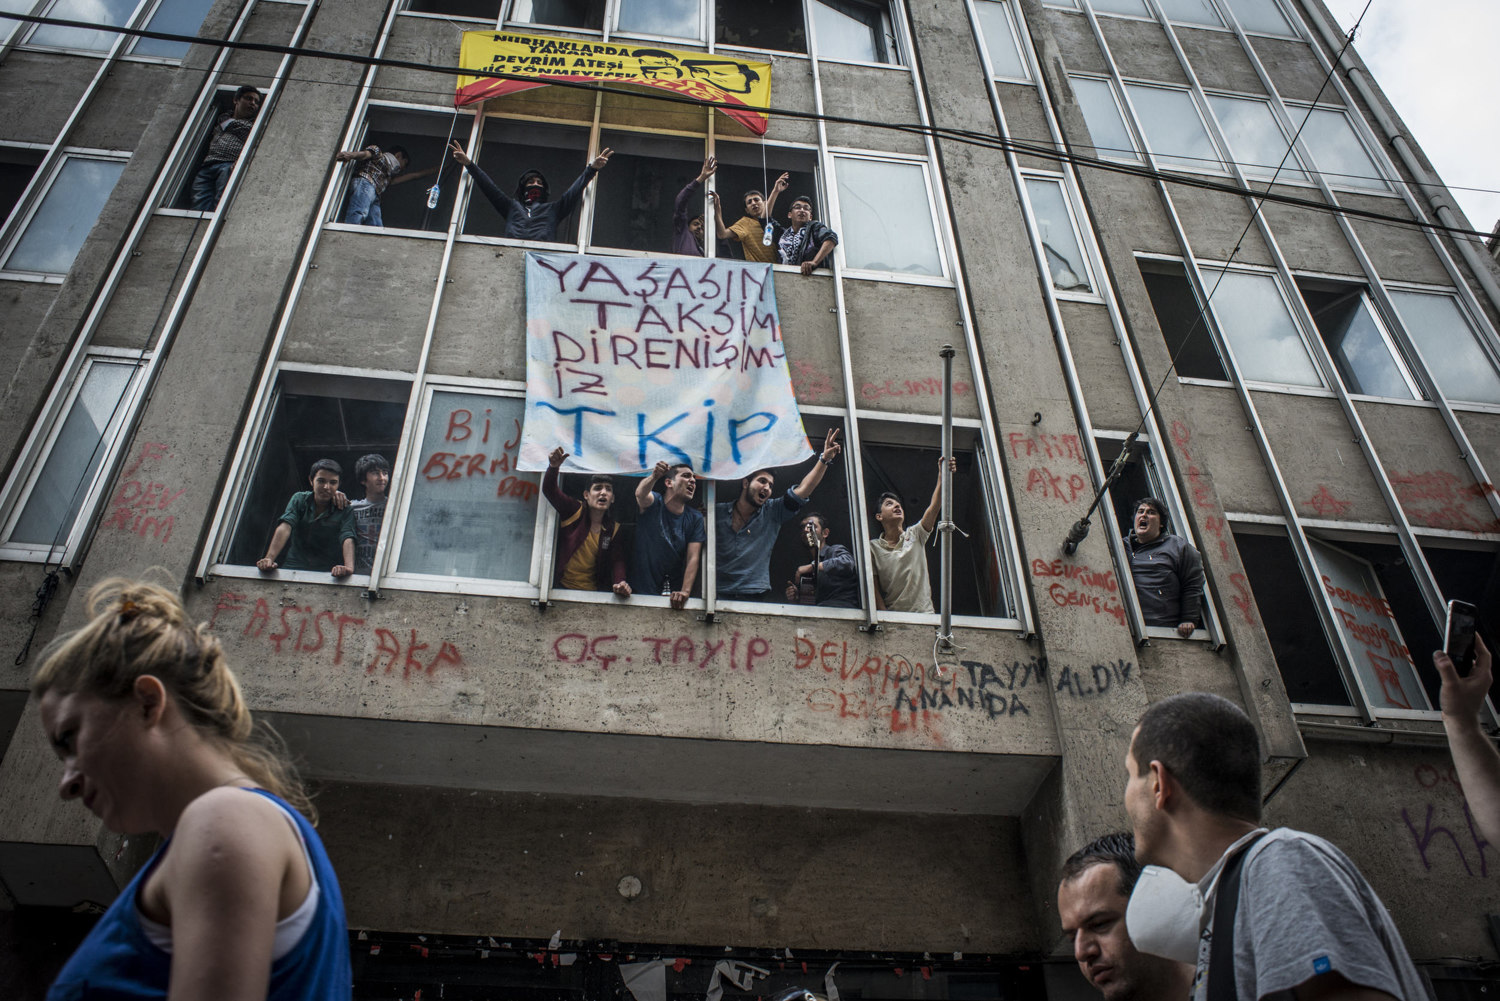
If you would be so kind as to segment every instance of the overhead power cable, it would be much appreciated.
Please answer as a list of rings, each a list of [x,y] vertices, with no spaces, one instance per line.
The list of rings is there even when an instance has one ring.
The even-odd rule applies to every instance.
[[[865,119],[770,106],[735,105],[736,109],[783,118],[851,125],[924,136],[1045,159],[1238,196],[1256,198],[1315,211],[1465,237],[1488,238],[1489,233],[1347,206],[1337,206],[1313,199],[1243,187],[1229,182],[1153,170],[1143,165],[1113,161],[1060,150],[1049,143],[1032,143],[969,130]],[[261,42],[219,39],[35,15],[0,13],[0,17],[29,23],[110,32],[151,39],[319,59],[363,65],[460,76],[480,77],[576,89],[701,108],[725,108],[722,104],[652,89],[626,90],[594,82],[548,80],[497,71]]]

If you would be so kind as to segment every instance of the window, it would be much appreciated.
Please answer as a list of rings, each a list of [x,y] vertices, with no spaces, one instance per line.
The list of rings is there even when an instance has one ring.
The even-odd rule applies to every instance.
[[[822,59],[893,63],[897,61],[896,43],[886,4],[865,2],[861,0],[809,0],[814,23],[817,56]]]
[[[618,0],[616,30],[623,33],[635,33],[695,40],[703,37],[703,13],[701,0]]]
[[[4,222],[23,196],[43,158],[43,151],[12,146],[0,145],[0,227]]]
[[[322,459],[333,459],[342,469],[338,488],[352,501],[364,498],[364,485],[356,481],[356,466],[361,456],[378,454],[395,464],[410,386],[404,381],[361,378],[304,371],[282,370],[273,394],[265,431],[261,437],[222,563],[251,567],[264,556],[280,518],[294,495],[308,490],[312,463]],[[329,580],[328,568],[318,568],[312,579]],[[289,554],[284,548],[279,558],[284,561]]]
[[[945,274],[924,167],[922,163],[835,156],[839,213],[839,246],[846,268],[920,275],[941,276]]]
[[[1334,615],[1334,624],[1352,657],[1354,670],[1375,715],[1389,714],[1393,710],[1429,710],[1432,706],[1418,676],[1411,650],[1431,651],[1442,644],[1428,616],[1415,583],[1398,546],[1367,544],[1359,547],[1381,562],[1376,562],[1350,551],[1355,545],[1309,538],[1309,545]],[[1400,588],[1399,600],[1393,600],[1383,585],[1388,581]],[[1413,648],[1401,626],[1416,627],[1410,639],[1421,644]]]
[[[1299,285],[1299,289],[1349,393],[1399,399],[1416,399],[1417,394],[1403,369],[1381,323],[1361,287],[1338,286],[1310,281]]]
[[[1233,157],[1248,178],[1275,178],[1278,182],[1307,181],[1306,176],[1300,168],[1300,162],[1277,122],[1268,101],[1212,95],[1209,102]]]
[[[1001,536],[995,512],[999,511],[990,495],[983,453],[975,428],[954,427],[954,447],[958,470],[953,475],[953,516],[955,524],[969,535],[953,532],[952,612],[960,616],[1012,617],[1015,613],[998,541]],[[904,525],[908,530],[919,523],[932,498],[939,474],[939,429],[933,425],[904,422],[878,422],[866,419],[861,422],[864,499],[872,533],[879,535],[882,527],[875,517],[884,492],[896,493],[903,507]],[[923,547],[930,582],[933,609],[940,608],[940,553],[936,539]]]
[[[1268,274],[1223,271],[1203,268],[1203,279],[1209,290],[1210,304],[1221,331],[1233,353],[1243,380],[1318,387],[1323,385],[1274,277]]]
[[[212,0],[162,0],[145,26],[147,30],[188,35],[197,34],[207,13],[212,4]],[[135,55],[182,59],[190,48],[187,43],[139,37],[131,45],[130,52]]]
[[[123,26],[128,23],[137,6],[137,0],[58,0],[45,13],[52,18],[88,22],[103,25]],[[112,47],[119,35],[107,30],[40,25],[34,29],[27,42],[34,45],[83,50],[105,51]]]
[[[1091,293],[1090,273],[1068,206],[1061,180],[1027,177],[1025,184],[1053,286],[1056,290],[1064,292]]]
[[[92,357],[87,362],[66,405],[66,413],[25,488],[25,500],[14,513],[5,532],[6,549],[43,559],[56,558],[58,551],[69,545],[79,514],[97,476],[123,414],[120,405],[138,368],[137,363]]]
[[[35,4],[35,0],[0,0],[0,13],[30,13]],[[0,45],[6,43],[14,32],[22,26],[22,22],[6,19],[0,16]]]
[[[1491,650],[1500,649],[1500,638],[1493,624],[1500,623],[1500,561],[1494,548],[1450,548],[1433,540],[1423,539],[1420,546],[1445,601],[1457,599],[1470,602],[1478,608],[1479,630]],[[1495,704],[1500,705],[1500,677],[1492,685],[1490,697]],[[1435,692],[1429,687],[1429,696],[1436,701]]]
[[[1358,137],[1343,110],[1307,108],[1306,123],[1301,130],[1301,139],[1315,162],[1315,168],[1330,186],[1386,192],[1389,188],[1381,170]],[[1295,125],[1300,117],[1296,109],[1290,108]]]
[[[580,128],[520,122],[490,118],[484,122],[484,139],[478,151],[469,151],[475,162],[507,196],[513,196],[523,171],[539,170],[547,180],[550,199],[558,198],[584,170],[588,163],[588,131]],[[466,234],[495,237],[504,236],[506,221],[477,187],[471,187],[461,232]],[[559,242],[575,244],[579,214],[577,209],[559,226],[556,237]],[[458,189],[458,175],[448,166],[442,183],[445,188]],[[617,159],[593,184],[598,184],[623,162]]]
[[[1223,22],[1218,15],[1211,0],[1158,0],[1163,11],[1169,20],[1191,24],[1221,27]]]
[[[1069,78],[1092,140],[1096,154],[1100,157],[1139,160],[1133,139],[1121,113],[1112,84],[1104,79],[1074,76]]]
[[[1143,0],[1092,0],[1092,5],[1096,13],[1106,13],[1137,16],[1150,17],[1151,13]]]
[[[640,133],[602,132],[599,145],[614,149],[616,156],[593,183],[597,186],[591,242],[592,246],[670,254],[674,243],[673,213],[676,196],[700,172],[704,157],[704,141]],[[701,186],[686,210],[689,219],[703,213],[707,204],[706,193]]]
[[[457,188],[457,171],[461,169],[448,155],[447,138],[453,125],[453,115],[384,106],[371,105],[367,113],[365,133],[353,148],[362,149],[372,144],[389,153],[399,147],[406,149],[408,160],[404,173],[422,175],[402,182],[394,178],[377,200],[380,222],[376,228],[418,230],[440,232],[447,229]],[[354,182],[362,163],[354,161],[346,171],[335,173],[344,186],[333,221],[347,222]],[[428,192],[435,180],[440,185],[440,197],[436,207],[428,208]],[[462,116],[454,135],[462,135],[468,118]]]
[[[1228,378],[1183,266],[1175,262],[1139,260],[1139,266],[1157,321],[1180,377],[1224,380]]]
[[[516,0],[509,18],[513,21],[588,30],[601,30],[603,26],[606,0]],[[493,14],[476,13],[469,16],[493,18]],[[489,0],[488,7],[492,8],[497,6],[496,0]],[[477,10],[480,6],[473,0],[463,0],[475,5]]]
[[[411,12],[434,14],[442,16],[478,20],[493,26],[496,22],[502,0],[407,0],[404,9]],[[526,0],[518,0],[517,9],[526,7]],[[603,0],[599,0],[599,7],[602,15]],[[513,15],[513,20],[524,20],[518,15]]]
[[[183,163],[177,168],[178,174],[168,187],[163,202],[163,207],[188,211],[194,210],[194,199],[193,192],[195,180],[207,154],[213,137],[211,133],[212,126],[220,116],[233,113],[235,92],[233,88],[218,90],[203,116],[189,127],[195,131],[197,137]]]
[[[1500,404],[1500,380],[1493,365],[1477,340],[1478,335],[1454,295],[1392,290],[1390,294],[1406,331],[1432,377],[1446,398],[1479,403]]]
[[[70,154],[64,157],[45,194],[10,248],[0,270],[32,272],[47,274],[65,274],[70,268],[124,168],[126,160]]]
[[[1227,0],[1228,6],[1234,17],[1245,31],[1295,37],[1295,32],[1277,6],[1275,0]]]
[[[408,477],[407,503],[397,544],[396,573],[536,583],[532,550],[540,498],[540,474],[515,470],[525,401],[520,395],[435,389],[429,391],[420,449]]]
[[[980,24],[985,48],[989,56],[994,74],[998,77],[1026,80],[1030,78],[1026,64],[1024,49],[1018,36],[1014,12],[1009,3],[995,0],[976,0],[975,8]]]
[[[801,528],[802,519],[811,513],[819,514],[830,533],[826,543],[845,547],[852,556],[859,541],[854,538],[848,465],[842,459],[828,466],[820,483],[802,505],[776,533],[774,546],[769,555],[770,593],[756,600],[779,604],[804,604],[800,598],[787,596],[787,586],[799,584],[797,569],[812,562],[812,555]],[[782,497],[788,488],[797,486],[812,467],[809,462],[775,469],[775,484],[770,500]],[[862,604],[858,562],[841,571],[841,579],[844,601],[830,607],[859,608]],[[717,534],[717,562],[716,591],[727,600],[744,601],[743,597],[730,598],[723,592],[735,582],[726,575],[726,549],[732,545],[714,518]],[[804,427],[814,448],[819,448],[830,427],[842,427],[839,420],[803,414]],[[719,481],[716,493],[718,504],[732,503],[740,496],[743,480]],[[825,580],[820,588],[809,596],[813,600],[827,591],[829,582]]]
[[[1221,170],[1222,164],[1191,95],[1185,91],[1127,83],[1126,89],[1144,131],[1146,143],[1161,164],[1193,170]]]
[[[765,50],[807,52],[807,42],[803,14],[802,0],[761,0],[755,3],[744,0],[715,0],[716,43]]]
[[[1291,702],[1296,705],[1353,707],[1352,702],[1315,608],[1314,598],[1307,590],[1291,544],[1284,529],[1275,529],[1272,534],[1261,534],[1247,526],[1236,526],[1232,532],[1263,626]]]
[[[777,177],[783,172],[790,174],[788,188],[778,198],[773,213],[776,220],[784,223],[792,200],[802,196],[814,197],[814,208],[822,204],[816,166],[816,154],[808,150],[771,146],[761,143],[719,141],[716,145],[719,168],[715,175],[715,184],[725,225],[731,228],[745,214],[744,197],[749,190],[768,194]],[[741,244],[736,240],[720,239],[717,243],[717,256],[743,258]]]

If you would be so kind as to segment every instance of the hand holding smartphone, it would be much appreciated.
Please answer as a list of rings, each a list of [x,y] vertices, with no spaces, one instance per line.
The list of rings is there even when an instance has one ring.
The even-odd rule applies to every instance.
[[[1477,623],[1477,609],[1473,604],[1458,600],[1450,600],[1447,606],[1444,649],[1451,659],[1459,676],[1466,677],[1474,665],[1475,649],[1475,635]]]

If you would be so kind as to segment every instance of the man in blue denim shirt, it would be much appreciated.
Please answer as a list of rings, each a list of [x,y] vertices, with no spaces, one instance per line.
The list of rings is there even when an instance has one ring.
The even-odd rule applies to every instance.
[[[841,454],[842,446],[838,443],[839,428],[828,431],[821,454],[798,486],[789,489],[780,497],[771,500],[775,487],[773,470],[760,469],[741,481],[741,492],[737,500],[716,505],[718,596],[725,599],[761,599],[770,592],[769,559],[781,526],[791,519],[820,483],[828,466]]]

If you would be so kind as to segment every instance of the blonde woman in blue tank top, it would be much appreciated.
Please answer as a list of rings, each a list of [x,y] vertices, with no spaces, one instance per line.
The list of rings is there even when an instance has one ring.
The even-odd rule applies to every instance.
[[[175,594],[153,584],[114,580],[99,584],[88,596],[94,619],[52,649],[31,683],[47,736],[63,764],[59,795],[79,801],[117,833],[161,833],[165,842],[94,927],[50,988],[47,1001],[124,998],[209,998],[219,1001],[342,1001],[351,997],[351,973],[343,902],[333,870],[310,821],[311,804],[268,729],[257,731],[218,642],[204,625],[191,623]]]

